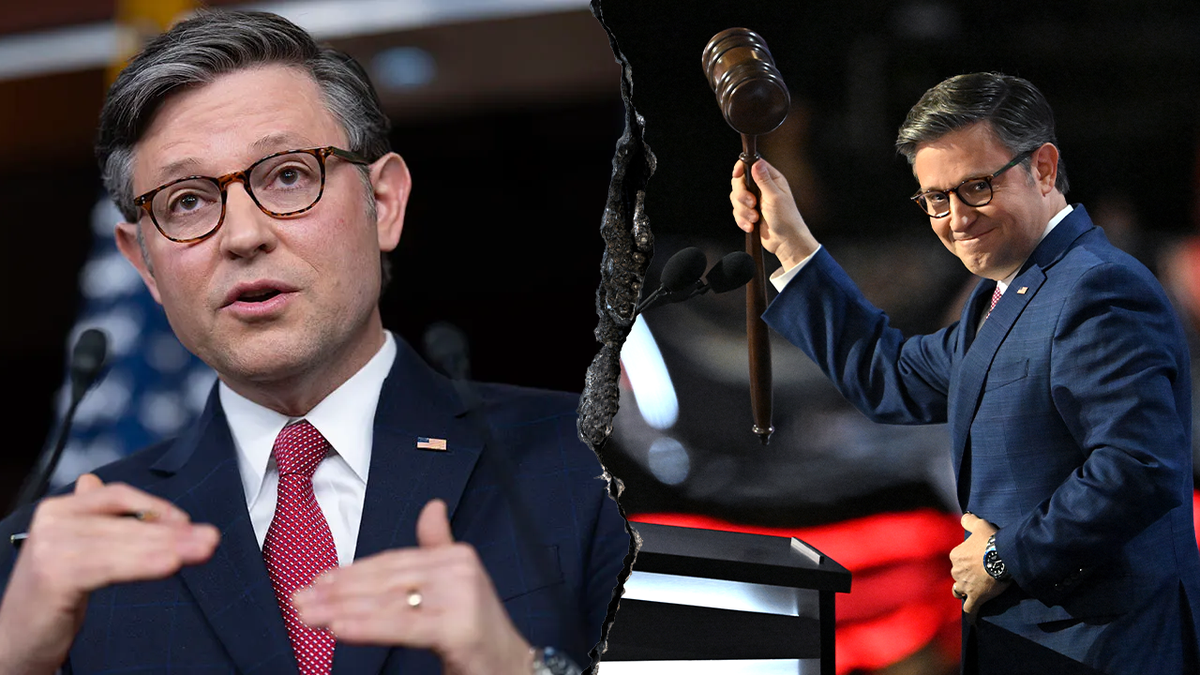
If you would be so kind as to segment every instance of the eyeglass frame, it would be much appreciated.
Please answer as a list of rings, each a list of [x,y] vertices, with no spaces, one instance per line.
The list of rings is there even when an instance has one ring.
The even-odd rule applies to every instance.
[[[354,164],[369,165],[371,162],[359,154],[333,146],[326,146],[317,148],[288,150],[274,153],[261,158],[245,169],[214,177],[199,175],[187,176],[170,181],[151,190],[133,199],[134,205],[143,209],[150,217],[157,231],[168,240],[179,243],[194,243],[212,236],[223,224],[226,212],[227,198],[227,187],[234,182],[241,182],[246,192],[258,208],[266,214],[275,218],[284,218],[299,215],[315,207],[323,195],[326,181],[326,161],[331,155]],[[286,154],[305,153],[315,157],[320,167],[321,185],[318,194],[312,203],[304,208],[288,212],[276,212],[268,210],[260,203],[249,182],[249,175],[259,164]],[[161,191],[173,185],[192,180],[208,180],[218,187],[221,195],[221,212],[217,222],[211,230],[199,236],[181,239],[168,235],[158,223],[153,211],[153,199]]]
[[[1021,163],[1032,155],[1038,149],[1032,149],[1019,154],[1003,167],[989,175],[970,177],[963,180],[957,185],[947,190],[929,190],[919,191],[910,198],[921,211],[930,218],[944,218],[950,214],[949,207],[945,213],[934,215],[923,208],[918,200],[927,195],[935,193],[946,194],[947,204],[951,203],[948,195],[953,192],[963,204],[975,208],[988,205],[994,197],[995,191],[991,181],[1005,172]],[[987,200],[980,204],[972,204],[966,201],[958,191],[963,185],[980,180],[985,181],[991,194]]]

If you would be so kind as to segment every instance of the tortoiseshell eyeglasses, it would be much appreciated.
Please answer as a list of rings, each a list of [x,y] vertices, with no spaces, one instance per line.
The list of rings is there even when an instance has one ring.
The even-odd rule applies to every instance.
[[[277,218],[294,216],[312,209],[323,196],[326,173],[326,160],[331,155],[352,163],[366,165],[370,162],[356,153],[331,146],[318,148],[285,151],[265,156],[246,169],[218,177],[190,176],[168,182],[134,199],[134,204],[147,212],[158,230],[163,236],[175,242],[188,243],[203,240],[217,231],[224,221],[228,185],[236,181],[241,182],[249,196],[264,213]]]
[[[929,190],[918,193],[909,198],[924,212],[932,218],[942,218],[950,213],[950,193],[955,193],[963,204],[973,207],[981,207],[990,203],[994,195],[993,180],[1002,174],[1031,156],[1034,150],[1030,150],[1017,155],[1009,163],[990,175],[968,178],[948,190]]]

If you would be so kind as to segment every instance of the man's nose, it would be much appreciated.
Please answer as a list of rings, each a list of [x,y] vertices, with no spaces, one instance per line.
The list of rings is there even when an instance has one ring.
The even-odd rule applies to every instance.
[[[273,249],[276,243],[273,218],[261,210],[240,181],[234,181],[227,186],[224,222],[219,232],[222,250],[236,257],[249,257]]]
[[[949,203],[950,211],[948,216],[950,228],[954,231],[962,231],[969,227],[978,214],[977,208],[969,205],[962,201],[957,192],[951,191],[949,194]]]

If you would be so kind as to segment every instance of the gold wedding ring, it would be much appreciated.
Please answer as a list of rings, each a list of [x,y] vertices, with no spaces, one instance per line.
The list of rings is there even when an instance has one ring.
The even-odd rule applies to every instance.
[[[417,609],[421,606],[423,599],[422,594],[416,589],[411,589],[407,591],[406,600],[410,608]]]

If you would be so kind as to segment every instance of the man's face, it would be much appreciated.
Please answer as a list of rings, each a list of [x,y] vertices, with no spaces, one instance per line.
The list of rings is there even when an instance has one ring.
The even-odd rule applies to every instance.
[[[955,193],[950,195],[950,214],[939,218],[930,218],[932,228],[946,247],[960,259],[970,272],[982,277],[1000,280],[1017,270],[1033,251],[1053,213],[1047,213],[1048,195],[1053,188],[1053,174],[1048,179],[1036,166],[1040,158],[1054,147],[1047,145],[1035,153],[1031,161],[1035,166],[1032,174],[1023,166],[1013,167],[992,180],[993,196],[989,204],[978,207],[967,206]],[[988,123],[979,123],[950,133],[937,140],[919,147],[913,163],[913,170],[922,190],[949,190],[968,178],[986,176],[994,173],[1013,159],[1013,154],[996,140]]]
[[[118,241],[124,254],[140,270],[153,296],[163,305],[173,330],[187,348],[213,367],[230,386],[253,399],[253,391],[293,387],[331,390],[355,372],[383,343],[377,305],[380,288],[380,252],[393,249],[398,240],[408,188],[408,173],[394,153],[370,166],[379,215],[372,220],[368,192],[355,165],[333,157],[327,159],[324,194],[312,209],[295,217],[275,218],[258,209],[240,182],[230,183],[223,225],[209,238],[186,245],[165,239],[144,213],[139,223],[118,225]],[[141,194],[171,180],[190,175],[218,176],[247,168],[261,157],[280,151],[327,146],[347,147],[346,134],[325,107],[319,86],[302,70],[275,65],[225,74],[211,83],[170,96],[160,107],[134,151],[133,194]],[[134,228],[141,228],[145,246],[143,261]]]

